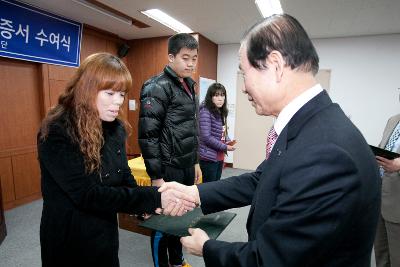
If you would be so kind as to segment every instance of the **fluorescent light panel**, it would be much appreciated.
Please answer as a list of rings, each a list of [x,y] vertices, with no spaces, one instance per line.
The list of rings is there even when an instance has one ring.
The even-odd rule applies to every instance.
[[[140,12],[147,16],[154,20],[155,20],[173,30],[176,32],[181,33],[192,33],[193,31],[188,27],[172,17],[162,11],[158,9],[149,9],[151,10],[142,11]]]
[[[283,12],[280,1],[278,0],[255,0],[255,4],[256,4],[259,11],[264,18],[268,17],[274,14],[282,14]]]
[[[97,6],[87,1],[83,0],[71,0],[74,2],[93,10],[99,13],[110,17],[126,24],[131,25],[132,25],[132,20],[130,20],[121,16],[120,16],[117,14],[113,13],[110,11]]]

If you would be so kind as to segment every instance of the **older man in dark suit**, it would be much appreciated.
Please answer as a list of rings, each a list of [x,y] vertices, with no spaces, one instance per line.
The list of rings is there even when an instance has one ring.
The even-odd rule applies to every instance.
[[[242,41],[240,51],[240,68],[244,75],[245,91],[257,114],[278,117],[268,136],[267,158],[254,172],[214,182],[188,187],[175,183],[162,185],[161,191],[171,188],[182,190],[197,197],[205,214],[236,207],[251,205],[247,222],[248,242],[226,242],[209,239],[206,233],[200,229],[190,229],[190,236],[181,239],[182,244],[190,253],[204,257],[206,266],[264,266],[273,267],[370,266],[370,260],[380,205],[380,178],[375,158],[362,135],[347,117],[338,105],[333,103],[327,94],[316,81],[314,77],[318,70],[318,55],[305,31],[296,19],[288,15],[273,15],[251,28]]]

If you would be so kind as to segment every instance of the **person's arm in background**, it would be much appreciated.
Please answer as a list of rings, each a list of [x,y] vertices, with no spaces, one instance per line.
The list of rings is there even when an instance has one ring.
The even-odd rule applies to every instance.
[[[398,172],[400,171],[400,158],[396,158],[391,160],[389,159],[383,158],[385,157],[376,156],[376,158],[378,165],[382,166],[385,172],[389,173]]]
[[[139,122],[138,137],[139,145],[141,149],[145,164],[146,170],[152,181],[152,185],[159,186],[163,183],[164,171],[161,159],[161,149],[159,140],[162,130],[164,118],[165,118],[167,109],[168,97],[164,89],[156,83],[150,82],[143,85],[140,96],[141,106],[140,104]]]

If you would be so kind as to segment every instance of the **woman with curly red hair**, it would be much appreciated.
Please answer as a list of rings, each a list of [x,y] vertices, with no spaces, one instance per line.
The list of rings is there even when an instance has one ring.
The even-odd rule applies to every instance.
[[[118,253],[118,232],[117,211],[136,214],[152,213],[161,206],[168,215],[180,215],[194,207],[191,199],[177,192],[171,192],[165,195],[158,193],[156,187],[138,187],[128,167],[125,149],[126,130],[129,126],[120,115],[125,96],[132,83],[131,76],[127,68],[119,58],[107,53],[100,53],[89,56],[79,67],[54,108],[50,110],[43,122],[38,137],[38,150],[42,179],[43,208],[40,230],[42,266],[119,266]],[[177,199],[183,199],[176,204]]]

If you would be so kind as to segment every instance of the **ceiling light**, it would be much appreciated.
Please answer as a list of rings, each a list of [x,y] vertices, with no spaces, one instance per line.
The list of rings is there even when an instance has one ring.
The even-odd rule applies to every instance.
[[[175,19],[162,11],[158,9],[149,9],[151,10],[142,11],[140,12],[147,16],[154,20],[155,20],[173,30],[176,32],[181,33],[192,33],[193,31],[188,27]]]
[[[110,17],[126,24],[131,25],[132,25],[132,20],[125,17],[123,17],[117,14],[105,9],[95,5],[88,1],[84,0],[71,0],[74,2],[93,10],[97,12]]]
[[[280,1],[278,0],[255,0],[255,4],[256,4],[259,11],[264,18],[268,17],[274,14],[282,14],[283,12]]]

